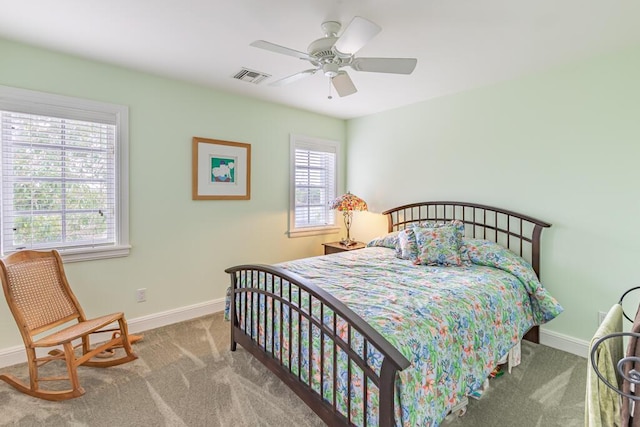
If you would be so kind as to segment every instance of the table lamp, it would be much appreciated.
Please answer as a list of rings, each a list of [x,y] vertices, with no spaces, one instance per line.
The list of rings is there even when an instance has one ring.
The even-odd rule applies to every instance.
[[[356,241],[350,238],[350,228],[352,223],[353,211],[368,211],[367,203],[363,200],[347,191],[347,193],[337,198],[330,203],[330,209],[335,210],[342,211],[347,234],[346,239],[342,239],[340,243],[346,246],[350,246],[356,244]]]

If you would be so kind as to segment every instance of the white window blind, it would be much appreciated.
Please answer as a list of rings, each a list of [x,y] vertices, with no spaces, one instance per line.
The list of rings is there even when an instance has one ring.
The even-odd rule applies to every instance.
[[[128,251],[128,230],[126,218],[126,200],[123,207],[122,177],[120,159],[121,116],[116,112],[98,109],[70,108],[66,97],[56,99],[56,95],[38,94],[48,99],[49,103],[35,102],[18,94],[12,102],[0,98],[0,138],[2,161],[1,185],[2,223],[2,254],[24,249],[59,249],[66,260],[90,259],[125,255]],[[88,252],[99,254],[94,256],[80,255]]]
[[[318,231],[324,229],[335,229],[335,212],[329,209],[329,202],[336,197],[338,146],[336,142],[315,140],[302,137],[292,137],[292,169],[293,173],[292,198],[292,220],[290,226],[290,232]]]

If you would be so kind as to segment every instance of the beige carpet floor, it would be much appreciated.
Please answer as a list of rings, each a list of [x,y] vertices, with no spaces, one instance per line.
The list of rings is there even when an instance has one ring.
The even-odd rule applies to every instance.
[[[62,402],[47,402],[19,393],[5,383],[0,381],[0,425],[5,426],[225,426],[324,426],[323,422],[292,392],[269,371],[239,346],[236,352],[229,352],[229,324],[216,314],[145,332],[143,340],[133,346],[140,358],[132,363],[106,369],[80,367],[80,380],[87,393],[82,397]],[[567,427],[583,425],[584,395],[586,380],[586,359],[540,345],[523,343],[522,365],[509,374],[491,380],[488,392],[479,400],[471,400],[466,416],[446,420],[442,426],[488,426],[499,427],[558,426]],[[26,364],[0,369],[26,379],[28,374]]]

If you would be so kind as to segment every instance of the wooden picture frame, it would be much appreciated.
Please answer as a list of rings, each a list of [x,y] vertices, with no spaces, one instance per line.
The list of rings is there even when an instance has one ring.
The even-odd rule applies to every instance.
[[[250,200],[251,144],[234,142],[197,137],[193,137],[192,142],[192,200]]]

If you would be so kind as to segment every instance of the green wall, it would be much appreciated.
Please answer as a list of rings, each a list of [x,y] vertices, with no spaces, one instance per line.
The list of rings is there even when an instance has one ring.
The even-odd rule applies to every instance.
[[[229,280],[223,269],[241,263],[268,263],[321,254],[323,241],[337,240],[337,235],[294,238],[287,238],[289,195],[289,134],[293,133],[345,142],[346,125],[344,121],[142,73],[50,52],[0,39],[0,84],[10,86],[127,105],[130,116],[130,235],[132,248],[130,257],[68,264],[66,270],[72,285],[88,316],[123,310],[129,319],[223,298]],[[252,192],[250,201],[191,201],[191,140],[194,136],[250,143],[252,147]],[[21,340],[5,302],[0,305],[0,349],[22,344]],[[139,288],[147,288],[147,303],[135,303],[135,291]]]
[[[565,313],[545,327],[545,331],[587,341],[597,326],[597,311],[607,311],[625,289],[640,284],[634,265],[640,257],[634,220],[640,216],[640,174],[637,164],[640,157],[640,48],[635,48],[510,81],[366,117],[344,121],[163,78],[0,40],[0,84],[128,105],[130,109],[130,221],[132,253],[125,258],[67,264],[67,273],[89,316],[122,309],[129,319],[222,298],[228,281],[223,269],[234,264],[254,262],[268,263],[321,254],[321,242],[337,239],[337,235],[287,239],[289,133],[294,133],[347,142],[347,188],[365,199],[373,212],[356,214],[351,235],[362,241],[384,232],[387,223],[377,212],[407,202],[441,199],[471,201],[519,211],[554,224],[543,233],[542,281],[565,307]],[[194,136],[252,143],[252,196],[250,201],[191,201],[191,140]],[[0,304],[0,349],[22,344],[5,304]],[[135,288],[147,287],[147,303],[135,303]],[[632,303],[625,311],[636,312]]]
[[[349,189],[368,201],[371,210],[379,212],[396,205],[425,200],[451,200],[470,201],[510,209],[550,222],[553,226],[543,232],[541,270],[542,282],[565,307],[565,312],[543,329],[580,340],[589,340],[598,325],[597,311],[608,311],[626,289],[640,284],[636,268],[640,255],[636,222],[640,214],[640,48],[634,48],[503,83],[425,102],[383,113],[348,121],[348,159],[347,180]],[[363,238],[384,231],[384,222],[369,220],[363,215],[353,228]],[[638,299],[624,309],[631,315],[635,313]]]

